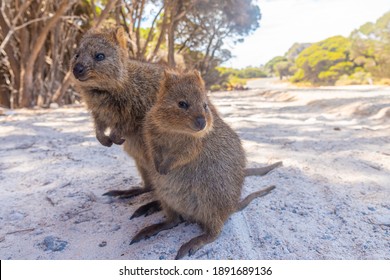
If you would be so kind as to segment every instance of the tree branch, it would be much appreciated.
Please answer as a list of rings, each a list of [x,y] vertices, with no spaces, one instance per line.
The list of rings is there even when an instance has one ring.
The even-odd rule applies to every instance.
[[[146,0],[142,0],[140,8],[137,7],[137,12],[136,19],[137,21],[136,34],[137,55],[137,58],[140,58],[141,49],[140,42],[140,28],[142,17],[145,1]]]
[[[148,43],[149,43],[153,36],[154,26],[156,21],[158,17],[161,13],[164,8],[164,5],[163,5],[158,12],[154,18],[148,35],[147,39],[141,52],[141,57],[143,58],[145,55]]]
[[[94,26],[95,27],[97,28],[109,15],[110,12],[115,5],[117,1],[118,0],[109,0],[104,9],[95,23]]]

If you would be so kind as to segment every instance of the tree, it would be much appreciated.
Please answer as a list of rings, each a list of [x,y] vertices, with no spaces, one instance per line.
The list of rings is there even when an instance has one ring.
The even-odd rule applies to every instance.
[[[281,81],[284,77],[288,77],[294,74],[294,65],[292,62],[288,61],[281,61],[277,63],[273,66],[275,73],[277,73]]]
[[[296,82],[309,82],[313,84],[327,84],[331,85],[335,83],[340,76],[344,74],[350,74],[352,70],[353,66],[348,62],[350,53],[351,42],[347,38],[340,36],[335,36],[314,44],[302,51],[298,56],[296,60],[296,66],[298,70],[292,79]]]
[[[9,64],[8,73],[2,73],[12,78],[8,89],[11,94],[10,101],[10,107],[30,107],[34,104],[34,100],[41,100],[46,99],[46,93],[54,87],[59,85],[54,83],[54,79],[61,79],[61,62],[68,56],[67,43],[71,44],[75,37],[67,32],[75,27],[66,20],[71,18],[71,16],[66,16],[67,11],[72,7],[74,1],[63,1],[59,3],[52,1],[39,2],[30,0],[31,1],[12,1],[0,2],[1,7],[0,18],[0,35],[3,39],[0,49],[6,57]],[[52,48],[48,57],[46,54],[47,48]],[[59,44],[59,40],[66,44]]]
[[[288,61],[286,57],[282,56],[276,56],[266,63],[264,67],[270,74],[275,74],[276,72],[275,65],[281,62],[286,62]]]
[[[294,62],[295,60],[301,52],[310,46],[311,46],[311,43],[294,43],[289,49],[286,53],[285,56],[289,62]]]
[[[193,7],[188,13],[182,22],[178,23],[178,53],[186,53],[194,51],[200,53],[196,60],[192,60],[192,68],[198,69],[206,80],[206,85],[213,84],[208,79],[208,73],[214,68],[231,57],[231,53],[222,47],[228,42],[233,43],[241,42],[243,38],[258,28],[261,16],[259,8],[254,4],[252,0],[231,0],[227,1],[217,0],[203,0],[201,1],[196,1]]]
[[[374,23],[369,22],[364,24],[359,28],[353,31],[350,37],[352,42],[351,51],[351,59],[363,69],[361,70],[372,74],[375,79],[390,79],[390,12],[387,12]]]

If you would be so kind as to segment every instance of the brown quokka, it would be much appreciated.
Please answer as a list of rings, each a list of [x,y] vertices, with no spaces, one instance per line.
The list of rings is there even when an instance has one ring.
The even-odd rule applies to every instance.
[[[152,190],[152,182],[148,173],[149,163],[145,161],[146,155],[142,132],[142,127],[146,113],[151,108],[155,101],[163,71],[163,67],[159,65],[141,62],[129,59],[124,30],[120,27],[114,30],[99,31],[91,30],[84,35],[74,56],[71,64],[77,87],[81,92],[83,98],[94,119],[96,130],[96,137],[102,145],[107,146],[124,143],[124,150],[135,159],[136,164],[144,183],[144,188],[135,188],[124,191],[112,191],[105,194],[116,196],[123,195],[128,197]],[[109,135],[104,134],[107,128],[112,129]]]
[[[254,198],[265,195],[272,190],[274,185],[252,194],[240,201],[241,192],[245,175],[255,175],[245,168],[246,160],[245,153],[238,135],[221,119],[214,106],[210,102],[206,94],[203,81],[198,72],[183,74],[166,71],[164,79],[161,84],[156,103],[148,113],[145,120],[144,133],[149,159],[153,161],[155,168],[152,177],[154,181],[154,191],[166,215],[166,220],[161,223],[149,226],[140,231],[132,240],[131,244],[154,235],[163,230],[169,229],[179,224],[182,218],[189,221],[198,223],[204,231],[203,235],[198,236],[181,246],[177,254],[176,259],[193,254],[204,245],[213,242],[219,235],[227,218],[233,213],[246,207]],[[281,163],[276,163],[270,168],[273,169]]]

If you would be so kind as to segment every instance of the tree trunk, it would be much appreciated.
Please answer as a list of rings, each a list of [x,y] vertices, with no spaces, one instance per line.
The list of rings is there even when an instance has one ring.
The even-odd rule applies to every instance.
[[[151,25],[146,41],[141,51],[140,56],[143,59],[145,59],[145,56],[148,45],[151,40],[154,36],[153,37],[154,26],[158,17],[161,13],[164,7],[165,6],[161,7],[159,11],[155,16]]]
[[[186,8],[183,0],[172,0],[170,4],[171,4],[169,8],[170,10],[170,21],[168,29],[168,65],[172,67],[176,66],[174,54],[175,54],[175,32],[179,22],[183,19],[188,11],[192,8],[193,2],[190,2]]]
[[[4,47],[4,50],[8,59],[10,66],[10,71],[12,71],[11,75],[13,75],[14,81],[13,90],[14,92],[18,92],[20,85],[20,65],[14,53],[14,50],[10,44],[6,44]],[[8,25],[4,18],[3,11],[0,10],[0,30],[2,33],[4,39],[10,30]],[[14,102],[11,102],[11,108],[14,107],[18,107],[18,98],[15,98]]]
[[[163,19],[161,25],[160,35],[159,36],[155,47],[149,59],[149,61],[153,60],[156,57],[160,47],[162,43],[166,33],[168,16],[167,6],[164,2],[164,14]]]
[[[57,103],[60,105],[64,104],[63,103],[62,99],[66,91],[69,87],[71,83],[72,79],[72,75],[70,71],[68,71],[62,82],[61,86],[57,89],[55,93],[52,97],[52,101]]]
[[[174,44],[175,34],[176,25],[174,21],[172,21],[169,26],[168,31],[168,64],[170,67],[174,67],[176,66],[174,54]],[[173,10],[172,12],[171,16],[172,18]]]
[[[20,93],[21,99],[20,106],[25,107],[33,107],[33,76],[34,66],[39,53],[46,39],[49,32],[55,25],[59,21],[61,17],[70,7],[73,3],[72,2],[68,3],[68,1],[63,1],[54,16],[50,18],[42,30],[37,39],[31,51],[31,53],[27,61],[22,81],[22,85]]]

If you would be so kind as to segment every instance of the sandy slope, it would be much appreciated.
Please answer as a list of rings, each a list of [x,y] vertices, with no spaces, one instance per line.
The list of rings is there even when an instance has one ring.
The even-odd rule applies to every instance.
[[[213,94],[213,99],[224,118],[240,134],[247,152],[249,166],[259,166],[279,160],[284,160],[284,166],[264,177],[246,178],[243,195],[272,183],[278,186],[272,194],[252,202],[244,211],[234,214],[227,222],[219,239],[196,253],[194,258],[201,259],[390,259],[390,88],[363,87],[305,89],[274,87],[263,81],[252,84],[256,89],[242,92]],[[129,221],[132,212],[143,202],[151,200],[148,194],[131,200],[120,201],[100,196],[108,190],[118,188],[125,189],[140,182],[133,161],[129,159],[119,146],[108,148],[101,146],[95,139],[90,118],[85,109],[72,107],[53,110],[19,110],[0,117],[0,259],[172,259],[180,245],[200,232],[196,225],[181,225],[142,242],[128,246],[132,236],[140,229],[163,218],[161,213]]]

